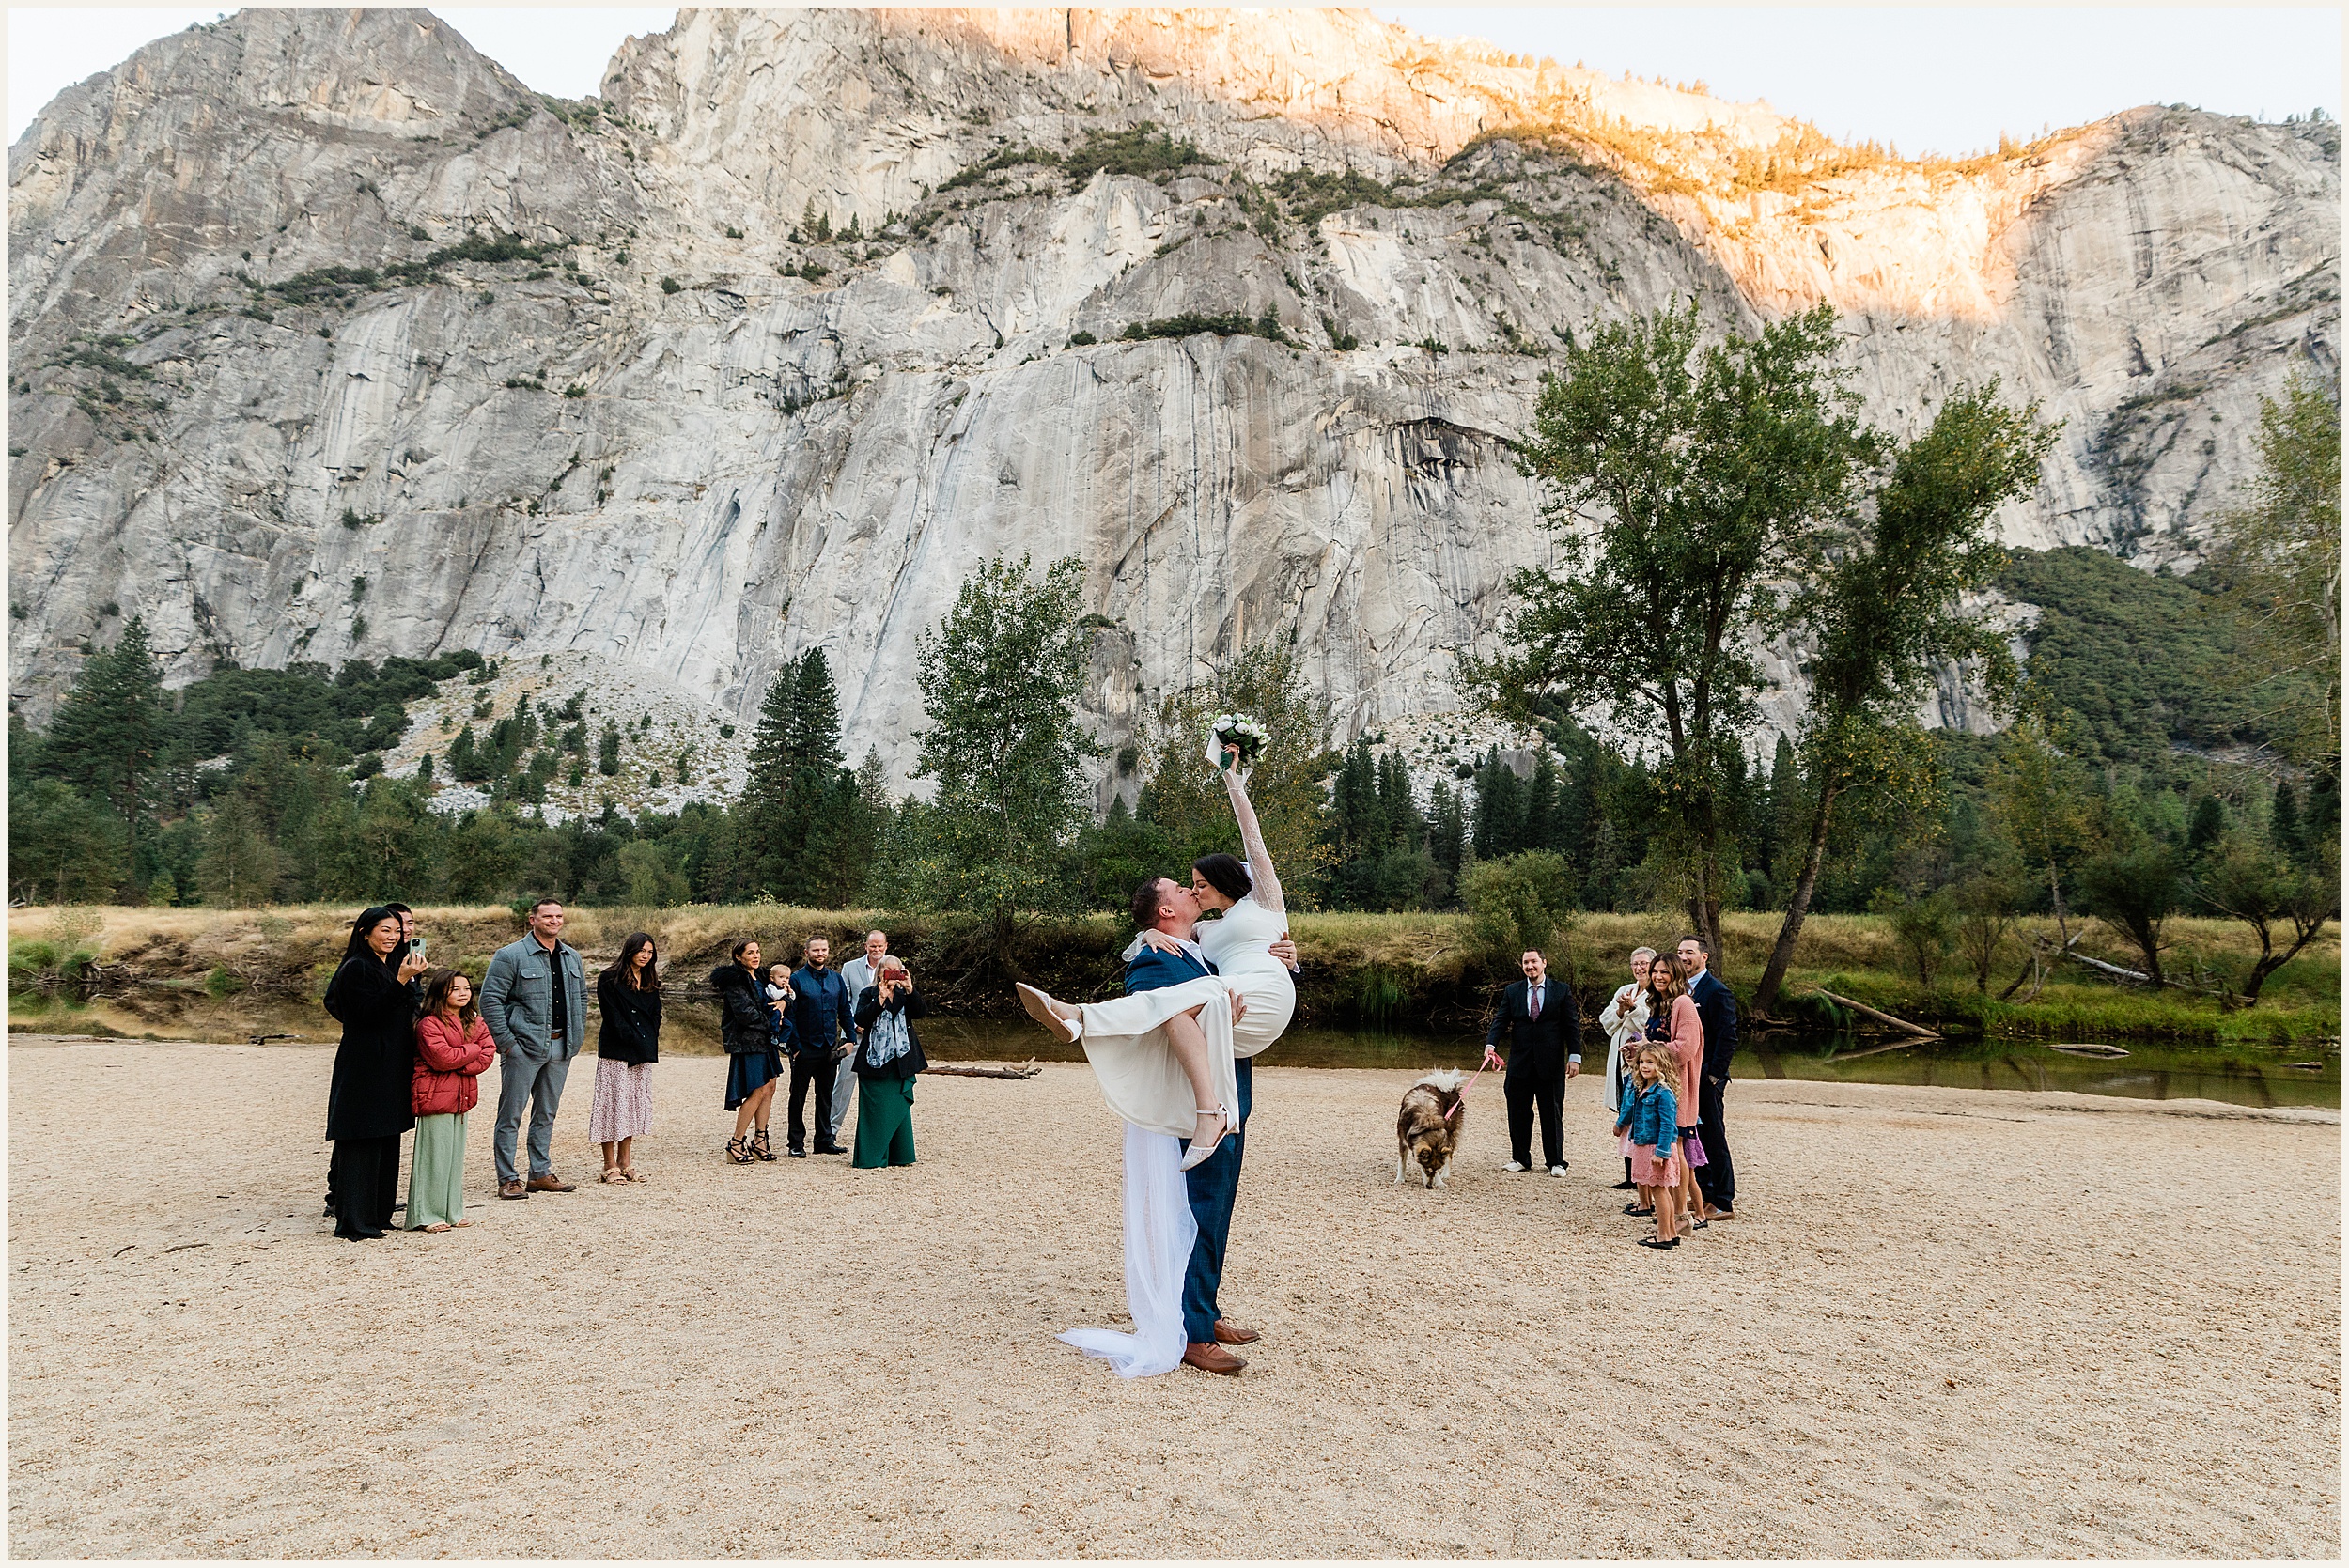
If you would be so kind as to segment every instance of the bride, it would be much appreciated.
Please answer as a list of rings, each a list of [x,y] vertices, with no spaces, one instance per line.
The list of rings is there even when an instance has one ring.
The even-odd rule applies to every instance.
[[[1186,1171],[1205,1162],[1239,1124],[1234,1061],[1252,1058],[1279,1039],[1294,1014],[1296,1001],[1284,899],[1233,747],[1224,747],[1222,775],[1248,857],[1213,853],[1195,861],[1190,888],[1158,877],[1138,891],[1134,909],[1140,932],[1122,956],[1128,965],[1128,994],[1112,1001],[1081,1005],[1061,1002],[1031,986],[1017,987],[1024,1007],[1061,1039],[1081,1042],[1113,1111],[1134,1126],[1190,1141],[1177,1169]],[[1222,918],[1203,923],[1201,914],[1219,912]]]

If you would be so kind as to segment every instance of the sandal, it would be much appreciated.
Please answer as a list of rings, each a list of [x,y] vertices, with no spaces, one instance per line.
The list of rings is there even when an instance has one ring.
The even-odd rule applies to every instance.
[[[1678,1237],[1668,1240],[1662,1240],[1653,1237],[1643,1237],[1639,1239],[1639,1245],[1655,1250],[1669,1250],[1681,1245]]]
[[[772,1162],[777,1157],[771,1150],[768,1127],[760,1127],[755,1130],[750,1145],[753,1155],[759,1160]]]
[[[1178,1165],[1178,1171],[1187,1172],[1202,1164],[1214,1156],[1224,1140],[1235,1128],[1236,1121],[1228,1108],[1220,1105],[1214,1108],[1198,1108],[1198,1114],[1218,1117],[1221,1125],[1215,1137],[1204,1142],[1194,1140]]]
[[[630,1168],[622,1167],[619,1172],[623,1180],[630,1184],[641,1184],[645,1182],[646,1178]]]
[[[1655,1210],[1653,1206],[1641,1207],[1636,1204],[1625,1205],[1622,1212],[1626,1216],[1638,1218],[1648,1218],[1654,1216]]]
[[[726,1145],[726,1156],[733,1163],[750,1163],[755,1157],[750,1151],[749,1141],[739,1136],[729,1140]]]
[[[616,1166],[603,1171],[598,1180],[603,1184],[625,1185],[628,1179]]]

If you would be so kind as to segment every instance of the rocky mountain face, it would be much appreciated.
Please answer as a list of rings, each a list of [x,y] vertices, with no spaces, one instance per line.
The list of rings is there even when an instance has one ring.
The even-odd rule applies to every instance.
[[[2184,568],[2250,464],[2259,401],[2296,365],[2339,365],[2340,131],[2149,107],[1967,163],[1898,163],[1841,150],[1766,109],[1409,35],[1356,11],[683,10],[669,34],[629,40],[594,101],[542,100],[423,10],[255,10],[162,40],[57,98],[8,152],[11,697],[39,722],[88,647],[142,613],[179,680],[212,667],[474,648],[500,660],[578,655],[674,684],[747,721],[779,665],[820,643],[840,677],[848,754],[877,748],[903,788],[921,721],[914,650],[974,562],[996,553],[1082,557],[1098,627],[1088,706],[1112,757],[1149,703],[1252,639],[1295,631],[1343,732],[1426,733],[1455,708],[1451,658],[1495,627],[1511,568],[1546,558],[1535,490],[1507,460],[1559,344],[1595,325],[1689,298],[1721,329],[1832,302],[1872,419],[1911,432],[1951,386],[1993,376],[2065,424],[2035,495],[2001,520],[2013,544],[2088,543]],[[1191,313],[1220,331],[1152,327]]]

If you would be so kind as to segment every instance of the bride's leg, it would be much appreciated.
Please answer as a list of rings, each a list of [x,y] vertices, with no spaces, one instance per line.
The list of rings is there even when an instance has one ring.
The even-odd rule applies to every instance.
[[[1200,1111],[1193,1135],[1194,1141],[1205,1141],[1216,1137],[1220,1121],[1211,1111],[1218,1102],[1207,1041],[1198,1020],[1198,1007],[1169,1019],[1164,1026],[1169,1047],[1192,1087],[1194,1110]]]

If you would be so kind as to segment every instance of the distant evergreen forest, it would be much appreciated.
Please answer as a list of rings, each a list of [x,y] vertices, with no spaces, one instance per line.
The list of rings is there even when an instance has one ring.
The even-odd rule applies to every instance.
[[[876,767],[846,768],[832,676],[819,649],[785,671],[763,703],[747,791],[733,804],[545,825],[535,809],[549,776],[610,764],[610,743],[559,707],[530,707],[476,736],[470,726],[414,780],[384,777],[381,753],[407,729],[404,704],[488,670],[479,655],[217,672],[165,692],[140,624],[92,654],[46,732],[9,717],[9,894],[13,901],[233,905],[399,896],[411,902],[505,902],[546,892],[581,904],[781,901],[837,908],[904,893],[890,880],[894,835],[908,807],[888,798]],[[2182,867],[2232,833],[2309,864],[2339,837],[2339,772],[2293,777],[2265,759],[2269,721],[2229,668],[2239,659],[2233,626],[2194,579],[2144,573],[2092,548],[2015,553],[2000,586],[2042,612],[2030,635],[2029,697],[2108,840],[2162,845]],[[1458,908],[1470,867],[1531,853],[1557,856],[1571,903],[1601,910],[1668,908],[1680,896],[1654,777],[1554,713],[1551,737],[1522,775],[1497,751],[1416,799],[1402,758],[1366,736],[1323,758],[1315,863],[1283,875],[1293,899],[1362,911]],[[1812,908],[1839,913],[1906,905],[1996,873],[2011,906],[2027,910],[2073,891],[2019,875],[1988,793],[2008,737],[1937,735],[1937,789],[1887,816],[1839,815]],[[1143,874],[1180,871],[1194,853],[1233,846],[1229,829],[1143,780],[1138,810],[1120,802],[1065,848],[1061,893],[1066,904],[1117,909]],[[1738,864],[1732,907],[1781,908],[1801,859],[1808,803],[1794,748],[1783,738],[1730,788]],[[453,816],[427,808],[437,779],[481,783],[491,803]]]

